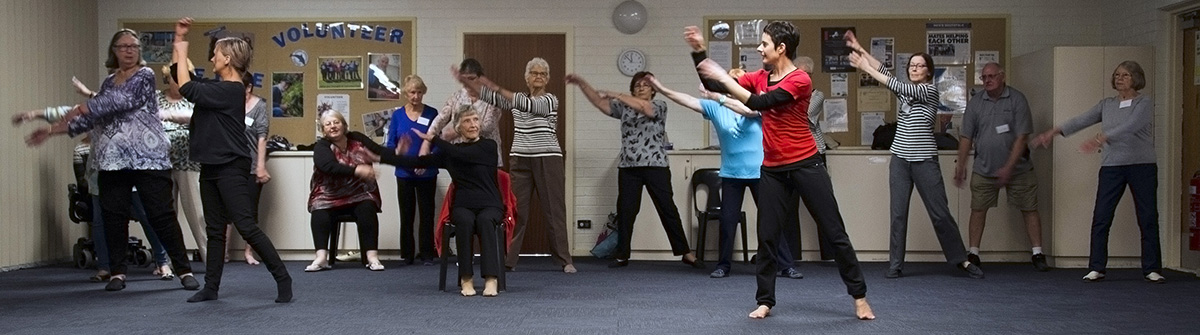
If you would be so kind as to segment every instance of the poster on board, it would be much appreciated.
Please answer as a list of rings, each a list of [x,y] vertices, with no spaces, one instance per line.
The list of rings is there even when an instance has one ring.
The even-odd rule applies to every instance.
[[[350,118],[350,98],[348,94],[317,94],[317,106],[316,108],[318,117],[327,112],[333,111],[342,114],[343,118],[346,122],[347,132],[349,131],[348,127]],[[316,136],[319,137],[323,136],[320,121],[316,125]]]
[[[824,72],[853,72],[857,70],[849,62],[849,55],[853,50],[846,46],[845,35],[847,31],[855,32],[855,27],[821,27],[821,41],[822,67]]]
[[[174,31],[149,31],[147,32],[141,32],[139,38],[141,46],[141,52],[143,60],[147,63],[160,63],[167,64],[172,62],[172,57],[174,37]]]
[[[927,47],[926,52],[933,57],[935,65],[964,64],[969,64],[971,61],[971,23],[926,23],[927,31],[926,35]]]
[[[884,67],[890,70],[895,70],[895,58],[894,47],[895,39],[891,37],[874,37],[876,38],[871,38],[870,49],[871,56],[878,60]]]
[[[936,68],[934,72],[934,80],[940,93],[941,103],[938,109],[938,114],[962,114],[965,110],[968,96],[966,66],[948,66]]]
[[[272,79],[271,83],[272,87],[272,117],[304,117],[304,73],[300,72],[276,72],[272,74]]]

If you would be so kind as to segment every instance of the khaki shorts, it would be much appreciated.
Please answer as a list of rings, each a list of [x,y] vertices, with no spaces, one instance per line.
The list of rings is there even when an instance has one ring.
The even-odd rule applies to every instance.
[[[1037,210],[1037,177],[1033,170],[1013,175],[1008,185],[1005,187],[1009,205],[1022,211],[1032,211]],[[983,176],[973,172],[970,182],[971,195],[971,209],[980,210],[997,207],[999,188],[997,184],[997,178]]]

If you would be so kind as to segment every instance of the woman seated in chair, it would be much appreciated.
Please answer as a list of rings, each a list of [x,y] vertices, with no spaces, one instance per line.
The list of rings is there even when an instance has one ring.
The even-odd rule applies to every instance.
[[[383,162],[399,166],[420,167],[442,167],[448,170],[455,185],[451,208],[451,221],[455,226],[457,254],[466,258],[458,262],[462,296],[472,296],[476,294],[473,284],[473,273],[470,258],[472,254],[471,236],[478,234],[480,238],[482,263],[481,268],[482,276],[485,280],[484,296],[491,297],[498,295],[498,277],[500,273],[500,259],[504,255],[495,255],[502,241],[494,231],[504,218],[505,210],[497,180],[498,163],[497,144],[494,140],[480,137],[480,115],[471,105],[465,105],[455,113],[452,120],[455,130],[464,140],[457,144],[452,144],[440,138],[414,130],[424,140],[433,142],[438,149],[437,153],[416,158],[391,155],[384,155]],[[397,148],[400,152],[406,148]]]
[[[367,261],[366,267],[373,271],[383,271],[384,267],[377,256],[379,228],[377,213],[381,212],[381,199],[373,165],[379,159],[379,155],[390,155],[390,150],[372,141],[367,135],[357,132],[347,132],[347,124],[342,113],[330,111],[322,114],[319,121],[324,136],[313,145],[314,169],[311,181],[311,191],[307,207],[311,213],[311,224],[316,252],[314,261],[304,271],[311,272],[329,269],[328,260],[330,236],[339,223],[334,218],[343,215],[353,215],[358,231],[360,244]]]

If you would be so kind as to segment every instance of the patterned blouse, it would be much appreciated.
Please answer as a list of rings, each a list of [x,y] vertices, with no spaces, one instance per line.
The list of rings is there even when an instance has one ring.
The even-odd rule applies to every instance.
[[[189,130],[187,125],[177,123],[165,120],[169,117],[182,116],[190,117],[193,111],[194,104],[184,99],[177,101],[170,101],[161,90],[157,93],[159,108],[159,116],[164,119],[162,123],[170,142],[170,147],[169,154],[173,169],[183,171],[194,171],[198,172],[200,169],[200,164],[189,160]]]
[[[621,128],[622,145],[618,168],[637,167],[669,167],[668,160],[665,148],[665,122],[667,114],[667,104],[660,100],[652,100],[655,117],[649,117],[616,99],[612,99],[610,103],[611,117],[621,119]]]
[[[314,169],[310,184],[311,190],[308,205],[308,211],[332,209],[364,201],[372,201],[376,206],[378,212],[381,207],[381,198],[376,180],[364,180],[353,175],[354,167],[361,164],[372,165],[369,154],[377,149],[383,147],[372,141],[364,134],[353,132],[345,134],[348,138],[345,150],[338,148],[333,142],[321,138],[314,145]]]
[[[155,79],[154,71],[147,67],[141,67],[122,84],[115,83],[116,74],[110,75],[103,82],[96,97],[90,99],[86,102],[89,112],[70,121],[68,133],[71,137],[92,130],[93,159],[99,171],[133,170],[171,170],[171,164],[168,154],[170,144],[158,116],[158,107],[154,89]]]

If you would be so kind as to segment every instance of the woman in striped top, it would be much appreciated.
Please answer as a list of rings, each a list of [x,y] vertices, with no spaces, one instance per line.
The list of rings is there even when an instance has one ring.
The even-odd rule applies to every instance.
[[[514,92],[500,87],[481,74],[473,81],[459,74],[457,69],[452,69],[454,76],[469,90],[480,92],[481,100],[502,110],[511,111],[515,128],[508,167],[512,178],[512,187],[518,202],[518,219],[504,265],[510,271],[516,266],[529,216],[530,200],[536,190],[539,203],[545,214],[550,237],[550,251],[555,262],[567,273],[576,273],[568,247],[565,217],[565,169],[563,155],[557,139],[557,119],[558,99],[545,89],[549,80],[549,65],[543,58],[534,58],[526,64],[525,78],[529,92]]]
[[[890,149],[893,155],[889,166],[890,204],[890,263],[886,278],[899,278],[902,274],[908,223],[908,214],[912,190],[915,185],[928,212],[947,261],[965,271],[972,278],[980,279],[984,277],[982,270],[968,261],[966,251],[957,225],[950,211],[939,164],[937,150],[933,135],[933,126],[940,100],[939,93],[933,81],[932,69],[934,64],[931,56],[925,53],[916,53],[909,59],[907,72],[910,83],[905,83],[894,77],[882,64],[863,49],[851,31],[846,33],[847,45],[855,51],[849,56],[852,65],[888,86],[901,102],[896,137]]]

